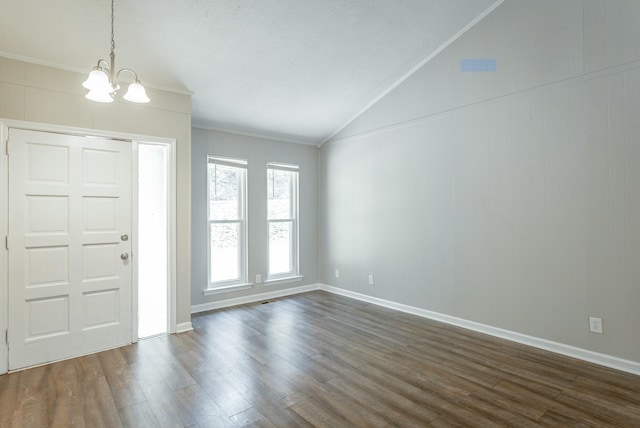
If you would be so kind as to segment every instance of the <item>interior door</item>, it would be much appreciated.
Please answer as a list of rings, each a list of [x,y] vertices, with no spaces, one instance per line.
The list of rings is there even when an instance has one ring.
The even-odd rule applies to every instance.
[[[131,232],[131,143],[98,138],[9,129],[9,370],[16,369],[81,355],[130,343],[132,338],[131,305],[131,241],[128,236]]]

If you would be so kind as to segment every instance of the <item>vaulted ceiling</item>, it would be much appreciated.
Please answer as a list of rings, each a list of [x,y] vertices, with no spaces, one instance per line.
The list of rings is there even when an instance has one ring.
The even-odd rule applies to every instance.
[[[262,135],[278,139],[317,144],[337,131],[412,69],[494,5],[497,0],[115,0],[116,67],[135,69],[144,84],[193,91],[192,125]],[[99,58],[108,58],[110,42],[110,0],[0,0],[0,54],[88,72]]]

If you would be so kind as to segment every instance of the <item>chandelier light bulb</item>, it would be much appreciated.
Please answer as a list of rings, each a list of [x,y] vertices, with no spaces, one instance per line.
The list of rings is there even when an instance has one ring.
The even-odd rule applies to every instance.
[[[125,100],[137,103],[146,103],[151,102],[147,95],[144,87],[139,82],[135,82],[130,84],[127,91],[123,97]]]
[[[89,100],[102,103],[110,103],[114,101],[113,97],[107,88],[94,88],[89,91],[85,96]]]
[[[89,90],[99,89],[109,87],[109,78],[105,72],[100,69],[96,68],[90,72],[88,77],[83,83],[83,87]]]

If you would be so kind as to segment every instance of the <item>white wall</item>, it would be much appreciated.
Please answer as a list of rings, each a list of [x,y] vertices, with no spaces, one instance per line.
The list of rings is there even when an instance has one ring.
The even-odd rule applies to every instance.
[[[191,301],[197,310],[203,310],[222,300],[233,299],[317,283],[318,279],[318,149],[314,146],[282,142],[215,131],[193,128],[192,133],[193,138],[192,151],[192,287]],[[207,244],[207,155],[244,159],[248,160],[248,264],[249,281],[254,283],[255,275],[261,273],[263,280],[267,278],[268,266],[267,252],[268,246],[267,219],[267,187],[266,166],[268,162],[279,162],[299,165],[299,232],[300,274],[304,276],[303,281],[274,285],[255,284],[251,289],[207,296],[202,292],[208,287]]]
[[[148,88],[151,103],[142,105],[117,101],[109,104],[102,104],[89,101],[84,98],[85,91],[81,85],[86,75],[0,57],[0,118],[144,135],[173,138],[177,140],[177,303],[177,324],[190,323],[190,184],[191,96]]]
[[[345,289],[633,361],[640,361],[640,119],[640,2],[632,0],[508,0],[357,119],[320,150],[320,192],[321,282]],[[496,73],[462,73],[459,68],[460,58],[489,58],[498,60]],[[604,335],[588,333],[589,315],[604,318]],[[375,274],[375,286],[367,285],[367,274]],[[334,276],[334,268],[340,268],[340,279]]]

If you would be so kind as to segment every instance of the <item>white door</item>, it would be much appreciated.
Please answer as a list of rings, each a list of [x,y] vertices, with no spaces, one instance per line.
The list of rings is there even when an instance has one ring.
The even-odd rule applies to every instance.
[[[132,338],[131,315],[131,241],[126,235],[131,235],[131,143],[98,138],[9,129],[9,370],[16,369],[85,354],[130,343]]]

